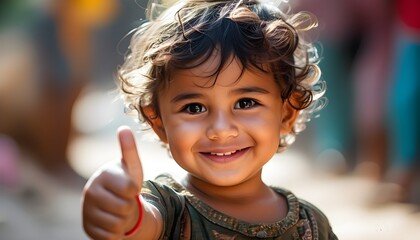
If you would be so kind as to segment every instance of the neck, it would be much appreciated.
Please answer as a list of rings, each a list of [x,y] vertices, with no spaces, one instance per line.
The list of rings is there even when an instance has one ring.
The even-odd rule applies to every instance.
[[[188,174],[182,183],[186,188],[189,191],[202,201],[213,208],[221,212],[238,219],[249,222],[270,223],[277,221],[285,217],[287,213],[287,204],[285,199],[281,197],[266,185],[263,182],[261,178],[261,174],[256,174],[254,177],[236,185],[230,186],[220,186],[209,183]]]
[[[260,197],[262,197],[271,191],[268,186],[265,185],[261,178],[261,172],[253,177],[245,181],[235,185],[229,186],[221,186],[212,184],[195,177],[189,174],[186,177],[183,182],[183,184],[186,188],[189,191],[205,202],[221,202],[230,203],[228,202],[236,203],[241,202],[254,201]]]

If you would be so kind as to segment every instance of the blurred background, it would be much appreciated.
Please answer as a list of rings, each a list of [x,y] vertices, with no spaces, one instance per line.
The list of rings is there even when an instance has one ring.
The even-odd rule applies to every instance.
[[[152,134],[142,131],[132,117],[125,115],[123,105],[115,90],[116,71],[123,60],[130,40],[127,34],[144,20],[147,0],[3,0],[0,4],[0,239],[10,240],[31,239],[89,239],[82,230],[80,197],[87,178],[102,164],[120,158],[115,131],[121,125],[128,125],[136,130],[146,178],[152,178],[161,172],[168,172],[180,177],[184,173],[168,156]],[[321,55],[322,78],[327,82],[328,105],[320,112],[320,117],[313,119],[291,148],[273,159],[264,170],[264,178],[267,183],[288,188],[300,197],[315,203],[329,216],[333,228],[340,239],[412,239],[420,235],[420,176],[419,172],[420,150],[420,0],[289,0],[295,11],[302,10],[313,12],[318,18],[319,28],[308,36],[316,41]]]

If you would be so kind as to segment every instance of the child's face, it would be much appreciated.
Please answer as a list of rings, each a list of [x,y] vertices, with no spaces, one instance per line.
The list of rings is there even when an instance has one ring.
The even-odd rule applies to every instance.
[[[238,81],[241,71],[240,65],[234,60],[220,72],[215,85],[211,87],[214,79],[207,77],[214,68],[214,62],[210,60],[200,66],[190,70],[181,70],[175,71],[168,88],[161,90],[158,98],[162,124],[155,124],[154,129],[162,139],[167,141],[174,159],[183,168],[193,176],[210,183],[223,186],[234,185],[249,179],[259,173],[262,168],[273,156],[279,146],[279,135],[281,131],[288,131],[284,126],[289,126],[294,119],[294,114],[290,107],[286,110],[281,98],[279,86],[275,83],[272,74],[252,71],[246,69]]]

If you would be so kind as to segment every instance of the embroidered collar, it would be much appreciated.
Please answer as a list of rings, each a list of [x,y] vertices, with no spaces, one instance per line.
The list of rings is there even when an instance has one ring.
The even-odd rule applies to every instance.
[[[192,194],[179,183],[174,180],[170,175],[161,175],[160,177],[164,178],[166,183],[171,186],[174,190],[184,196],[191,205],[203,216],[211,222],[218,225],[249,237],[264,238],[268,238],[279,237],[287,231],[299,221],[299,202],[296,196],[292,193],[284,189],[276,187],[271,187],[277,194],[284,196],[287,200],[288,208],[288,212],[285,218],[277,222],[269,224],[260,224],[250,223],[238,220],[218,211],[205,203]]]

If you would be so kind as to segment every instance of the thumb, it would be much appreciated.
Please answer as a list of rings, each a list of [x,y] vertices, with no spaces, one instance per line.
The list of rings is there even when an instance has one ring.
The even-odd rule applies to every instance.
[[[121,149],[122,154],[122,158],[121,162],[130,176],[133,181],[135,182],[139,189],[141,189],[143,182],[143,173],[140,158],[137,150],[137,146],[135,140],[132,130],[128,126],[123,126],[118,129],[118,136],[119,142]]]

